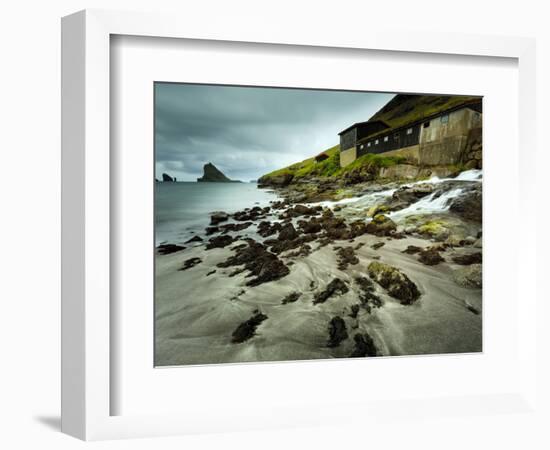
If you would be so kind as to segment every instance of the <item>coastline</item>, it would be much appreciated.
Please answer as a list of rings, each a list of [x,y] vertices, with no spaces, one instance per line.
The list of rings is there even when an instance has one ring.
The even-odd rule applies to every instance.
[[[292,186],[276,190],[284,201],[272,201],[269,211],[254,206],[226,217],[210,227],[217,230],[179,251],[156,255],[155,342],[157,366],[195,364],[340,358],[354,356],[386,356],[482,352],[482,315],[481,264],[481,221],[464,215],[458,206],[451,211],[446,203],[454,205],[469,199],[481,182],[467,179],[434,179],[421,182],[366,183],[349,187],[331,189],[318,182],[313,196],[306,193],[312,186]],[[379,266],[398,278],[403,274],[418,289],[418,299],[395,298],[400,293],[373,272]],[[414,205],[435,208],[416,211]],[[259,264],[268,269],[253,274]],[[254,238],[242,235],[246,232],[253,232]]]

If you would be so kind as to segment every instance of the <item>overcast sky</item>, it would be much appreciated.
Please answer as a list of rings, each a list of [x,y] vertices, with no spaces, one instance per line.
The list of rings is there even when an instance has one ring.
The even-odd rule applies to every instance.
[[[177,177],[178,181],[194,181],[201,175],[204,163],[211,162],[230,178],[246,181],[258,178],[264,174],[315,155],[339,142],[338,132],[356,122],[365,121],[392,98],[393,94],[240,87],[156,83],[156,118],[155,129],[156,151],[156,175],[159,179],[164,172]]]

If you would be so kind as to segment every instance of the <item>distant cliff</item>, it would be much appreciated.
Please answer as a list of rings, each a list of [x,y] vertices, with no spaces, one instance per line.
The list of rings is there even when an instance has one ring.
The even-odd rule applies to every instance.
[[[203,172],[203,176],[197,179],[198,182],[241,182],[238,180],[232,180],[227,177],[218,169],[211,163],[204,164]]]

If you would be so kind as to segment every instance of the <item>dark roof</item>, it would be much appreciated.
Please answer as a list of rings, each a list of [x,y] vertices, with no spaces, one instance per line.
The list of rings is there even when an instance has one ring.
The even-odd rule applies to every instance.
[[[387,123],[382,120],[367,120],[369,121],[359,122],[354,124],[350,126],[338,133],[340,135],[348,131],[353,128],[363,126],[371,125],[380,124],[387,128],[391,128],[390,127]]]

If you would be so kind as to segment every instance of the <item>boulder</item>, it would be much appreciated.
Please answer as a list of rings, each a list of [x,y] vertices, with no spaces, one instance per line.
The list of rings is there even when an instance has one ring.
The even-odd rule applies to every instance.
[[[466,220],[470,220],[481,223],[482,219],[482,196],[481,185],[452,200],[449,207],[450,211],[454,212]]]
[[[414,303],[421,295],[415,283],[410,280],[405,274],[398,269],[388,265],[375,261],[370,263],[367,270],[370,277],[380,285],[387,290],[389,295],[401,301],[401,304],[408,305]]]
[[[482,264],[473,264],[468,266],[458,269],[453,272],[453,278],[455,282],[459,285],[465,287],[482,289]]]
[[[440,254],[437,249],[433,248],[427,248],[429,249],[422,250],[419,254],[419,261],[426,265],[436,265],[440,263],[445,261],[443,257]]]
[[[373,217],[373,220],[366,225],[366,232],[372,234],[379,236],[387,236],[396,231],[397,226],[391,219],[386,216],[382,214],[378,214]]]
[[[178,270],[183,271],[184,271],[189,269],[202,262],[202,261],[200,258],[196,257],[188,259],[185,262],[184,260],[184,265]]]
[[[459,255],[452,257],[452,260],[456,263],[462,265],[481,264],[482,262],[482,253],[480,252],[475,252],[477,253],[472,253]]]
[[[210,214],[210,225],[216,225],[220,223],[229,219],[229,215],[226,213],[222,211],[217,211]]]

